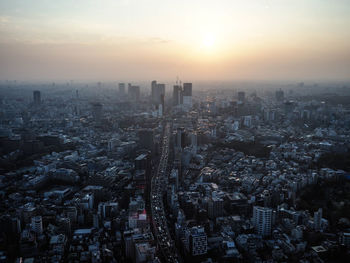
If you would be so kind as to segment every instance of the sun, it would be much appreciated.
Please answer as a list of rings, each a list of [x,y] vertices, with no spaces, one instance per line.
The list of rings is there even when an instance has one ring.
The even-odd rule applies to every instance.
[[[212,48],[214,46],[215,42],[215,38],[212,34],[209,34],[205,35],[202,41],[202,45],[207,48]]]

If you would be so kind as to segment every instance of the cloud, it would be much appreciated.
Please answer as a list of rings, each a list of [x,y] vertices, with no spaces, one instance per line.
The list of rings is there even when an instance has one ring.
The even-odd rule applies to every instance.
[[[173,42],[172,40],[162,38],[158,37],[148,37],[150,38],[146,38],[146,42],[150,43],[161,44],[165,44]]]
[[[9,23],[10,19],[8,16],[0,16],[0,25],[7,25],[5,24]]]

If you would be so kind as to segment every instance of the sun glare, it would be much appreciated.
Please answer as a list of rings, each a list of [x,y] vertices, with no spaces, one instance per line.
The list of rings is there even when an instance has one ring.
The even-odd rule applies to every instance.
[[[207,34],[203,39],[202,43],[204,47],[208,48],[212,48],[213,47],[215,43],[215,39],[213,35],[209,34]]]

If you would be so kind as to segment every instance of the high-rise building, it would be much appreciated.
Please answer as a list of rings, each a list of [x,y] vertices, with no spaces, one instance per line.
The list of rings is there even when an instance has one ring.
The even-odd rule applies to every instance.
[[[102,120],[102,116],[103,114],[102,109],[103,107],[101,103],[95,102],[97,103],[92,103],[92,114],[95,121],[96,122],[100,122]]]
[[[245,92],[241,91],[239,92],[238,93],[238,101],[242,103],[245,101]]]
[[[244,126],[249,127],[251,127],[252,123],[252,116],[248,115],[250,116],[244,116],[243,118],[243,122]]]
[[[183,103],[183,94],[182,87],[179,85],[175,85],[173,88],[173,105],[175,106],[179,105]]]
[[[281,90],[277,90],[275,94],[276,100],[279,101],[283,101],[284,99],[284,92],[280,89]]]
[[[203,255],[207,253],[207,236],[203,227],[199,227],[197,226],[191,228],[186,231],[186,248],[189,253],[193,256],[198,256]]]
[[[208,206],[208,216],[210,219],[214,219],[223,215],[224,203],[223,199],[218,197],[213,197],[209,199]]]
[[[317,212],[314,213],[314,226],[315,230],[317,230],[321,229],[322,217],[322,208],[319,208]]]
[[[118,86],[119,90],[119,94],[122,96],[126,95],[125,94],[125,83],[119,83]]]
[[[128,91],[128,95],[130,100],[133,101],[139,101],[140,97],[140,87],[138,86],[132,86],[129,82]]]
[[[64,214],[69,218],[71,223],[74,224],[76,223],[78,214],[77,208],[74,206],[69,206],[71,207],[66,207],[64,210]]]
[[[182,149],[186,146],[186,134],[184,128],[178,128],[174,134],[174,147],[181,150]]]
[[[183,86],[183,104],[187,106],[192,107],[192,83],[184,83]]]
[[[344,245],[349,248],[350,246],[350,233],[346,232],[345,232],[341,234],[340,239],[340,243]]]
[[[192,132],[190,136],[192,137],[190,137],[191,141],[191,145],[193,153],[196,154],[197,150],[198,140],[197,134],[196,132]]]
[[[139,144],[141,148],[146,149],[152,151],[154,150],[154,130],[152,129],[140,129],[138,133],[139,140]]]
[[[267,236],[271,235],[272,221],[272,209],[264,207],[257,206],[253,206],[253,224],[258,234],[263,236]]]
[[[37,90],[33,91],[33,100],[35,105],[40,105],[41,103],[41,92]]]
[[[152,102],[156,104],[157,106],[162,103],[162,96],[165,96],[165,84],[157,83],[154,79],[151,84],[151,98]]]
[[[98,208],[99,213],[100,213],[102,218],[110,218],[117,213],[118,209],[118,203],[116,202],[107,202],[105,203],[99,203]]]
[[[151,83],[151,99],[152,103],[154,103],[158,100],[156,98],[157,96],[157,81],[155,80],[154,79]]]
[[[144,243],[139,243],[135,244],[135,263],[152,262],[156,262],[152,260],[154,260],[156,253],[156,247],[153,247],[149,244],[151,243],[142,242]]]
[[[159,114],[158,114],[160,117],[163,116],[165,109],[165,95],[163,94],[161,94],[160,99],[159,110]]]
[[[157,89],[158,93],[156,98],[157,100],[157,101],[161,102],[162,95],[163,96],[165,96],[165,84],[158,83],[157,85]]]
[[[43,229],[42,218],[41,216],[34,216],[36,217],[32,217],[31,222],[31,226],[33,231],[39,235],[41,235],[43,233]]]

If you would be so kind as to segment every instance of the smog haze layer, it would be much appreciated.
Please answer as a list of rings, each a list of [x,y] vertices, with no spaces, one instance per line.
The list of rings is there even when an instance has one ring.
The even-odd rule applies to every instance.
[[[224,0],[216,1],[202,0],[198,1],[122,0],[71,0],[53,1],[43,0],[29,1],[17,0],[7,1],[1,0],[0,5],[0,79],[35,80],[120,80],[124,79],[147,80],[154,77],[165,80],[172,80],[179,76],[185,79],[204,80],[249,80],[254,81],[267,80],[288,81],[292,80],[335,81],[348,81],[350,73],[350,6],[347,0],[329,1],[305,0],[260,0],[242,1]]]

